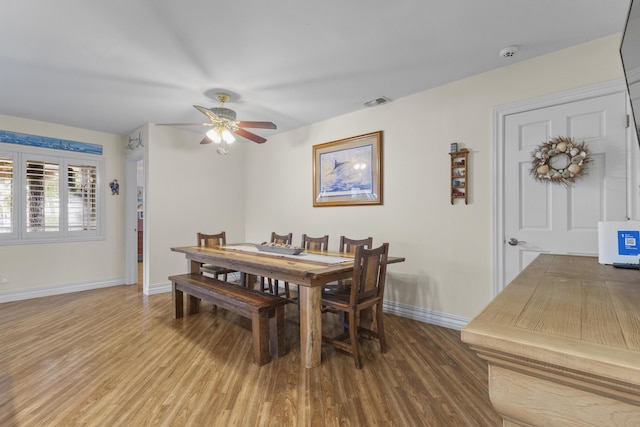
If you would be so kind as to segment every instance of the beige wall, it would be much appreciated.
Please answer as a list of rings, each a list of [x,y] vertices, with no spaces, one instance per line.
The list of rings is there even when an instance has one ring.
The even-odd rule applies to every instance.
[[[266,208],[260,210],[246,209],[247,239],[253,241],[265,240],[271,231],[294,233],[297,240],[303,232],[314,235],[330,234],[330,247],[336,249],[341,233],[356,238],[372,236],[375,244],[389,242],[392,255],[406,256],[407,262],[389,267],[387,300],[397,304],[433,312],[469,318],[477,314],[491,299],[493,286],[492,259],[493,154],[492,109],[500,105],[622,77],[622,70],[618,54],[619,34],[479,75],[394,101],[388,104],[346,115],[270,138],[267,144],[250,148],[247,152],[247,201]],[[311,146],[378,130],[384,130],[384,206],[312,208]],[[451,205],[449,197],[449,146],[454,140],[471,150],[469,179],[470,193],[469,205]]]
[[[39,244],[27,244],[0,246],[0,273],[8,276],[8,283],[0,286],[0,301],[11,299],[18,293],[22,299],[26,296],[40,296],[40,291],[47,288],[56,287],[63,291],[121,284],[124,277],[124,211],[125,201],[123,196],[112,196],[108,186],[109,182],[116,178],[124,186],[123,137],[116,135],[7,116],[0,116],[0,129],[10,131],[78,141],[102,145],[105,171],[104,176],[105,199],[106,203],[105,239],[97,241]]]
[[[149,139],[146,149],[145,179],[146,183],[145,228],[147,250],[145,256],[150,293],[169,290],[168,276],[185,272],[187,263],[183,255],[169,251],[171,247],[196,245],[196,232],[213,234],[226,230],[228,241],[244,241],[245,181],[244,167],[246,143],[236,142],[232,147],[232,153],[223,157],[215,152],[215,144],[201,145],[202,134],[173,128],[150,125],[148,129]]]
[[[331,236],[331,247],[335,250],[341,233],[354,237],[372,236],[375,243],[390,242],[392,254],[406,256],[407,262],[390,267],[387,297],[392,304],[465,320],[477,314],[492,297],[492,246],[493,161],[492,108],[504,104],[622,77],[618,55],[619,35],[615,35],[393,101],[389,104],[365,110],[271,137],[267,144],[239,143],[226,158],[217,155],[213,146],[200,146],[201,134],[147,125],[145,224],[148,285],[152,291],[168,290],[167,276],[186,270],[184,256],[168,251],[171,246],[193,244],[196,232],[226,230],[231,241],[265,241],[272,231],[294,233],[297,241],[302,233]],[[10,281],[0,292],[35,289],[55,285],[124,280],[124,197],[107,196],[106,237],[105,241],[57,244],[0,246],[0,273],[8,274]],[[311,158],[313,145],[378,130],[384,130],[384,206],[312,208]],[[124,140],[120,136],[8,117],[0,116],[0,129],[103,144],[107,182],[114,178],[124,179]],[[470,163],[470,205],[449,205],[449,144],[455,140],[472,151]]]

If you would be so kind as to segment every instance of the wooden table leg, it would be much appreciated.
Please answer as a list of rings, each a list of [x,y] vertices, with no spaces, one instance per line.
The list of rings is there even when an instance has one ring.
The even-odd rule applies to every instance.
[[[269,312],[264,310],[252,314],[252,339],[253,363],[259,366],[261,366],[267,363],[271,360],[269,344]]]
[[[317,286],[313,287],[302,286],[298,286],[300,310],[300,333],[301,359],[306,368],[312,368],[320,365],[321,361],[321,347],[322,341],[321,318],[321,287]]]
[[[273,315],[269,320],[269,325],[270,353],[273,358],[278,358],[286,354],[285,331],[285,321],[284,306],[281,305],[275,308]]]
[[[183,304],[184,300],[183,291],[176,289],[176,284],[172,282],[172,294],[174,306],[174,319],[183,318]]]
[[[188,295],[187,298],[187,309],[189,314],[195,314],[199,313],[201,300],[198,298],[192,295]]]

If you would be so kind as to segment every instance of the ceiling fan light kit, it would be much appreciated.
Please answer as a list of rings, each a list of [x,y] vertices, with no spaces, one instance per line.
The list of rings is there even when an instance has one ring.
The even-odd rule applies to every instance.
[[[232,133],[227,129],[221,126],[222,127],[216,127],[206,132],[206,136],[210,139],[215,143],[218,144],[223,141],[230,144],[236,140]]]
[[[222,145],[215,150],[222,155],[228,154],[227,145],[233,143],[236,139],[233,134],[238,135],[257,143],[264,143],[267,139],[244,129],[248,128],[277,129],[277,126],[273,122],[255,121],[236,121],[237,115],[235,111],[223,106],[230,98],[229,94],[225,93],[217,93],[215,96],[221,103],[219,107],[206,108],[198,105],[194,105],[195,108],[209,118],[210,123],[178,123],[158,124],[168,126],[210,126],[213,128],[207,132],[205,137],[200,144],[208,144],[212,142]]]

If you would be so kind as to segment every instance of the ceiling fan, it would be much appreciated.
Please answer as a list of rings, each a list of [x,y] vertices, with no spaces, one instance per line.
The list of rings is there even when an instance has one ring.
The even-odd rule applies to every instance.
[[[214,96],[220,101],[220,107],[207,108],[202,106],[194,105],[195,108],[206,116],[211,121],[208,123],[176,123],[158,124],[166,126],[206,126],[213,127],[206,134],[200,144],[208,144],[212,142],[222,145],[216,150],[220,154],[227,154],[228,152],[226,145],[234,142],[235,138],[233,134],[239,135],[252,141],[261,144],[268,140],[254,133],[248,131],[244,128],[276,129],[278,127],[274,123],[262,121],[236,121],[236,112],[228,108],[224,107],[224,103],[230,99],[230,95],[226,93],[218,93]]]

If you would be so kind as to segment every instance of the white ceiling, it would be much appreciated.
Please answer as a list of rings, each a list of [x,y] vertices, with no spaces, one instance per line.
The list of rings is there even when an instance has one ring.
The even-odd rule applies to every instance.
[[[221,88],[231,92],[234,99],[227,106],[237,111],[239,120],[275,121],[278,131],[258,129],[256,133],[266,136],[365,108],[363,102],[383,96],[395,99],[482,72],[622,31],[630,0],[283,0],[55,0],[4,0],[1,7],[0,42],[0,114],[9,115],[120,134],[129,133],[145,123],[202,122],[206,118],[191,105],[219,106],[210,94]],[[497,54],[507,45],[519,45],[520,52],[508,61]]]

